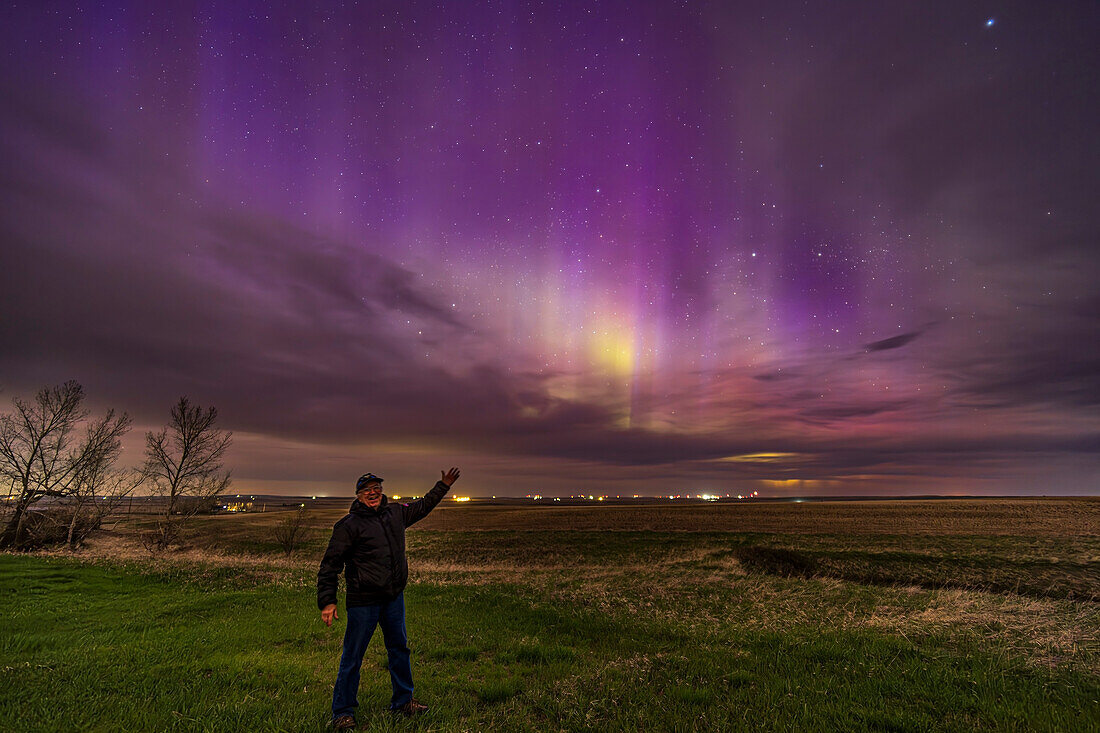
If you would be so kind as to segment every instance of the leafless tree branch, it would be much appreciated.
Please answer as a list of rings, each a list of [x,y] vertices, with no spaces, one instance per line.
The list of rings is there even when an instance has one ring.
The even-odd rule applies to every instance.
[[[222,459],[231,442],[231,433],[216,429],[217,409],[212,406],[205,409],[191,403],[185,395],[172,408],[168,425],[160,430],[146,434],[146,459],[141,473],[150,486],[152,494],[166,497],[165,513],[159,521],[149,546],[161,550],[179,537],[179,523],[225,492],[230,484],[230,473],[223,470]]]
[[[82,387],[74,380],[61,385],[41,389],[29,403],[17,398],[13,400],[14,411],[0,416],[0,476],[8,480],[11,513],[0,536],[0,547],[22,546],[28,510],[42,498],[71,499],[82,491],[95,495],[117,460],[121,447],[121,438],[130,428],[132,421],[128,415],[109,410],[105,416],[88,424],[82,438],[76,432],[89,413],[83,405],[85,395]]]

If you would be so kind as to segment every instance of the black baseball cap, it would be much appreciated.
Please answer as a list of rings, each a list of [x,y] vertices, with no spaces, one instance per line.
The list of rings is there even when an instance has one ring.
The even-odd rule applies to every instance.
[[[383,479],[382,478],[371,473],[367,473],[361,476],[360,476],[356,483],[356,493],[362,490],[368,483],[375,482],[382,483]]]

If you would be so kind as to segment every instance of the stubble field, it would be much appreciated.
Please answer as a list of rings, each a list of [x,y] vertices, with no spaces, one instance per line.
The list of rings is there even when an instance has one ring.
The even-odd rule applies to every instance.
[[[389,696],[381,638],[373,640],[362,680],[360,724],[372,730],[1100,730],[1100,500],[968,500],[957,501],[665,506],[520,507],[442,506],[408,533],[412,578],[406,597],[417,695],[433,707],[421,720],[394,720],[383,710]],[[325,730],[342,629],[322,626],[314,605],[315,567],[339,510],[311,512],[307,543],[284,559],[271,530],[286,515],[276,512],[196,519],[185,549],[151,557],[135,539],[141,520],[123,521],[81,551],[0,556],[0,728],[16,730]]]

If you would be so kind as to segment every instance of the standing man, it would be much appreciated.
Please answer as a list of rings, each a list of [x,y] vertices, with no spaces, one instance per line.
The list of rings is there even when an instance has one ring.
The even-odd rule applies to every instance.
[[[427,710],[428,706],[413,698],[413,685],[406,631],[403,592],[408,580],[408,568],[405,550],[405,529],[427,515],[440,501],[460,474],[459,469],[452,467],[423,498],[407,503],[390,503],[382,492],[382,478],[367,472],[356,483],[356,496],[349,513],[334,525],[333,533],[318,573],[318,604],[323,622],[328,626],[337,618],[337,588],[340,571],[344,570],[347,583],[347,622],[341,659],[332,701],[333,727],[339,731],[355,728],[355,713],[362,660],[376,625],[381,626],[387,651],[392,687],[390,711],[412,717]]]

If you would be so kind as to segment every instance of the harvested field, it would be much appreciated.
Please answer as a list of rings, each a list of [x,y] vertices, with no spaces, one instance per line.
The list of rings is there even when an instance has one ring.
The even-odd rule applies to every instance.
[[[412,578],[407,594],[419,684],[434,704],[428,730],[593,730],[992,729],[1095,730],[1100,716],[1100,541],[1096,533],[1095,500],[967,500],[956,501],[663,506],[530,507],[444,506],[407,534]],[[313,604],[315,569],[337,511],[313,511],[306,545],[286,559],[270,534],[281,512],[197,518],[182,549],[153,556],[136,540],[141,518],[120,521],[81,551],[0,557],[11,590],[0,609],[10,634],[0,653],[2,669],[44,686],[89,690],[80,705],[52,705],[25,685],[0,692],[0,718],[28,709],[40,730],[59,727],[235,730],[258,715],[280,730],[324,730],[328,690],[339,649],[339,631],[320,627]],[[146,684],[152,668],[169,710],[151,712],[110,692]],[[374,710],[388,696],[385,672],[375,665],[364,676],[362,696]],[[366,729],[390,730],[392,720],[367,715]],[[164,653],[134,640],[158,638]],[[78,644],[57,629],[80,628]],[[103,664],[104,655],[140,663]]]

